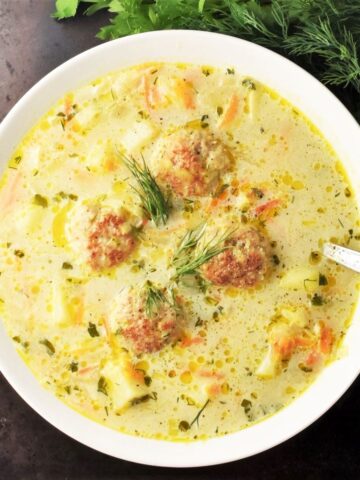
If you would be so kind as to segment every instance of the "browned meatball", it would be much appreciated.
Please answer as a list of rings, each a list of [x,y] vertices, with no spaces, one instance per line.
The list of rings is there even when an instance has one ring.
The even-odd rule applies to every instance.
[[[108,213],[95,219],[90,229],[88,236],[88,242],[87,246],[89,253],[89,262],[92,268],[96,270],[113,267],[118,265],[122,262],[131,254],[135,247],[136,243],[135,237],[128,229],[126,220],[123,216],[112,213]]]
[[[119,314],[119,323],[121,334],[127,344],[136,354],[156,352],[162,349],[165,345],[173,343],[180,337],[182,331],[183,317],[178,307],[177,307],[164,296],[156,304],[150,312],[147,306],[147,299],[146,292],[136,292],[135,289],[131,289],[122,302]]]
[[[268,239],[257,229],[251,228],[228,240],[225,243],[229,248],[213,258],[202,267],[202,272],[204,277],[216,285],[223,286],[232,286],[242,288],[254,287],[264,280],[270,268],[271,262],[270,244]]]
[[[193,196],[203,196],[212,192],[216,187],[221,174],[229,168],[231,160],[231,156],[228,150],[219,139],[216,138],[206,130],[197,130],[184,128],[169,135],[163,139],[154,155],[152,163],[156,176],[160,183],[167,186],[174,192],[181,197]]]

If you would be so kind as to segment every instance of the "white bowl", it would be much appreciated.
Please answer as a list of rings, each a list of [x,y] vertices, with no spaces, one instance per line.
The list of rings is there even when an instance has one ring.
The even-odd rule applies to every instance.
[[[334,147],[344,163],[352,181],[355,192],[360,195],[360,127],[342,104],[319,82],[299,67],[275,53],[251,43],[223,35],[193,31],[163,31],[137,35],[109,42],[80,54],[54,70],[34,86],[12,109],[0,126],[1,165],[3,169],[14,148],[28,129],[64,94],[110,71],[148,61],[190,62],[218,66],[234,66],[237,71],[255,78],[277,91],[312,120]],[[304,429],[330,408],[354,381],[360,370],[360,318],[358,309],[344,341],[345,355],[325,369],[313,385],[290,405],[265,421],[238,432],[223,437],[188,443],[177,443],[133,437],[119,433],[85,418],[65,405],[52,394],[41,387],[16,352],[1,323],[0,326],[0,368],[9,382],[28,404],[49,422],[63,432],[82,443],[100,451],[116,457],[144,464],[174,467],[189,467],[210,465],[228,462],[250,456],[270,448],[284,441]]]

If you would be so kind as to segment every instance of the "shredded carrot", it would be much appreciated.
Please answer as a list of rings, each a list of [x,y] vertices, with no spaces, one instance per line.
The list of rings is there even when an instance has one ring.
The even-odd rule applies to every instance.
[[[207,389],[207,393],[208,391],[209,396],[213,397],[221,393],[221,385],[217,383],[213,383],[215,384],[211,384]]]
[[[212,198],[207,208],[207,211],[209,211],[216,207],[221,203],[228,198],[228,190],[224,190],[219,196]]]
[[[187,336],[182,339],[180,346],[184,348],[189,347],[189,346],[203,343],[203,338],[199,337],[187,337]]]
[[[255,207],[254,212],[255,216],[259,216],[264,214],[269,215],[282,203],[279,199],[274,199],[266,202]]]
[[[195,107],[195,98],[194,93],[195,91],[192,83],[186,80],[180,79],[176,81],[175,90],[177,94],[181,99],[185,108],[188,109],[194,109]]]
[[[71,113],[73,102],[73,94],[68,94],[65,96],[64,103],[64,112],[66,116],[69,116]]]
[[[95,365],[87,367],[81,369],[78,371],[79,375],[84,375],[93,371],[97,368],[98,368],[98,365]]]
[[[203,369],[198,372],[201,377],[210,378],[224,379],[224,374],[221,372],[213,371],[209,370],[205,370]]]
[[[308,356],[305,361],[306,365],[310,367],[315,365],[320,359],[320,355],[318,351],[314,349],[315,350],[312,350]]]
[[[332,329],[326,326],[322,323],[321,325],[320,342],[320,349],[323,354],[328,354],[331,352],[332,346],[334,342],[334,335]]]
[[[227,127],[230,123],[232,123],[235,118],[239,108],[239,99],[238,95],[234,94],[233,94],[230,100],[229,104],[219,125],[220,129],[221,128]]]

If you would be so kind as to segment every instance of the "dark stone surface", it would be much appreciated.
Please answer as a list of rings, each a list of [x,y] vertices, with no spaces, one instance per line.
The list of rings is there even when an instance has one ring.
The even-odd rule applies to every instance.
[[[97,479],[106,480],[121,479],[128,480],[193,479],[260,480],[360,479],[360,451],[359,447],[360,423],[360,412],[357,401],[360,397],[360,379],[356,382],[342,399],[325,415],[305,431],[280,446],[254,457],[222,466],[185,470],[164,469],[141,466],[111,458],[90,449],[72,440],[48,424],[37,414],[29,408],[0,375],[0,480],[88,480]],[[52,0],[0,0],[0,119],[4,116],[23,93],[45,74],[70,57],[98,43],[94,36],[106,17],[99,15],[92,18],[80,18],[61,23],[56,22],[49,17],[54,5]]]

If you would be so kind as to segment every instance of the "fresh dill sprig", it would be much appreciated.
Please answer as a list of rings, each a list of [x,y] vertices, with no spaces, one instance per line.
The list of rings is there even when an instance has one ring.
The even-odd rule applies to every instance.
[[[199,420],[201,415],[210,402],[210,399],[207,399],[207,400],[197,414],[190,424],[190,428],[196,423],[199,427]]]
[[[217,231],[207,242],[202,245],[198,244],[203,237],[206,230],[206,222],[193,229],[186,232],[186,233],[180,242],[178,249],[173,258],[173,264],[175,268],[175,280],[185,275],[193,275],[198,273],[198,269],[212,258],[229,248],[224,243],[234,232],[234,230],[228,230],[220,236]]]
[[[176,313],[180,313],[181,309],[176,299],[175,293],[173,288],[164,289],[155,287],[150,281],[147,281],[144,288],[145,290],[145,311],[146,315],[150,318],[158,312],[160,307],[164,304],[168,304]]]
[[[164,293],[162,289],[154,287],[152,283],[148,281],[145,286],[145,293],[146,297],[145,302],[145,313],[149,318],[153,316],[159,308],[161,304],[170,303]]]
[[[133,157],[127,157],[122,154],[122,158],[126,166],[136,180],[138,188],[132,187],[138,195],[142,204],[143,208],[146,212],[152,221],[153,220],[156,226],[165,225],[169,217],[170,205],[168,201],[165,197],[147,165],[144,158],[142,158],[142,164],[138,163]]]

